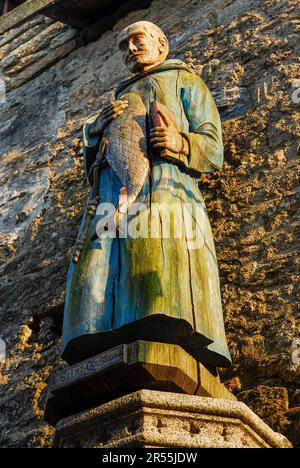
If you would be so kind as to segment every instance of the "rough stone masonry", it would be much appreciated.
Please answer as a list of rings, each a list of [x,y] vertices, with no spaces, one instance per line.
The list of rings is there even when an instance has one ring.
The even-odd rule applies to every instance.
[[[298,0],[154,0],[150,8],[131,13],[95,42],[86,44],[78,31],[41,15],[0,37],[0,71],[6,82],[6,104],[0,104],[0,240],[1,244],[0,315],[0,336],[6,343],[7,358],[5,364],[0,364],[0,447],[47,447],[52,445],[53,429],[43,423],[46,385],[53,369],[64,365],[59,360],[61,326],[67,268],[85,203],[88,187],[84,174],[81,146],[81,127],[87,116],[98,109],[109,98],[111,86],[126,75],[125,69],[120,69],[117,49],[110,51],[110,45],[122,28],[131,22],[146,19],[159,24],[170,37],[171,57],[185,60],[205,81],[214,94],[222,116],[226,159],[224,168],[214,175],[203,175],[200,185],[206,199],[215,237],[220,269],[226,329],[234,364],[222,377],[228,388],[270,426],[290,439],[296,446],[300,446],[300,372],[299,258],[300,236],[299,222],[300,196],[299,160],[300,152],[300,60],[299,55],[300,9]]]

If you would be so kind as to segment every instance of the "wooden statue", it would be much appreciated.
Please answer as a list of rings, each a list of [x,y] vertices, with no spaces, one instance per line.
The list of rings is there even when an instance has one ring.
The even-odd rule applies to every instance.
[[[198,180],[203,172],[212,172],[223,167],[223,148],[220,117],[212,96],[201,78],[197,76],[180,60],[167,60],[169,50],[167,37],[157,26],[148,22],[137,22],[122,31],[119,38],[119,47],[124,61],[132,74],[131,78],[121,83],[116,91],[115,101],[85,123],[83,132],[84,150],[87,173],[92,189],[68,275],[63,332],[63,357],[70,365],[123,344],[129,344],[138,341],[178,345],[197,361],[211,368],[230,366],[231,362],[224,329],[217,262],[213,238],[203,199],[198,187]],[[193,243],[187,233],[188,218],[192,220],[199,235],[198,242]],[[109,206],[116,208],[111,220],[100,207]],[[171,216],[166,215],[165,208],[175,208]],[[126,224],[132,224],[125,236]],[[164,235],[169,228],[170,236]]]

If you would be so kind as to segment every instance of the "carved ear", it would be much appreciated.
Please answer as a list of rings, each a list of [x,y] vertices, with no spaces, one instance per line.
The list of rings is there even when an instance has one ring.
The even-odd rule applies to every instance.
[[[169,45],[168,41],[166,37],[160,37],[159,39],[160,45],[159,49],[160,53],[162,53],[169,49]]]

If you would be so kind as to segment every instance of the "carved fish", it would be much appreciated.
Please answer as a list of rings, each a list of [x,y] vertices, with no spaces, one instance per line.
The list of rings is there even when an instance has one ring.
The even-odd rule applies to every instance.
[[[147,150],[147,111],[141,98],[136,92],[129,92],[122,97],[127,100],[129,105],[124,114],[110,124],[104,131],[104,137],[106,142],[105,155],[108,162],[119,178],[126,190],[123,189],[121,198],[122,212],[127,211],[130,205],[135,202],[143,187],[150,173],[150,165]],[[126,203],[123,199],[127,197]]]

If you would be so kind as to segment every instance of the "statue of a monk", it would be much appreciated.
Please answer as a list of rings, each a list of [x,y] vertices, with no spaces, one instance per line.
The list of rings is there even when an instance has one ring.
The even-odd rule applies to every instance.
[[[217,261],[211,229],[203,199],[198,187],[198,180],[203,172],[209,173],[221,168],[223,163],[223,147],[220,117],[213,98],[203,81],[180,60],[167,60],[169,49],[167,37],[156,25],[148,22],[138,22],[124,29],[119,36],[119,46],[124,62],[132,74],[131,78],[121,83],[117,89],[114,102],[86,122],[83,132],[84,151],[87,174],[93,189],[78,239],[79,251],[69,269],[63,329],[63,359],[72,364],[122,344],[141,340],[179,345],[198,361],[209,367],[227,367],[232,364],[225,336]],[[126,168],[126,159],[121,168],[105,157],[107,143],[114,143],[114,152],[122,153],[130,136],[113,133],[113,126],[127,116],[132,119],[125,133],[131,128],[133,141],[138,118],[133,120],[134,106],[144,107],[146,115],[153,117],[141,126],[144,138],[141,150],[147,153],[150,168],[144,179],[139,175],[139,192],[132,190],[134,202],[143,206],[143,218],[153,210],[153,206],[178,204],[186,207],[201,206],[203,215],[198,222],[203,242],[191,249],[186,235],[165,237],[163,231],[170,219],[162,214],[159,218],[158,235],[150,236],[121,236],[95,236],[95,227],[101,216],[96,213],[97,206],[104,204],[119,206],[126,181],[134,178],[136,170],[142,172],[143,160],[134,167],[134,152],[128,148],[128,161],[133,163],[133,168]],[[150,115],[154,108],[156,115]],[[123,171],[128,171],[125,179]],[[173,221],[173,232],[176,227]]]

